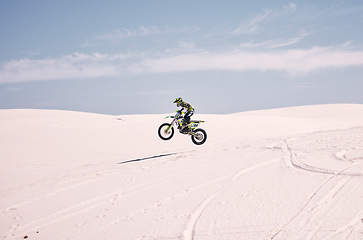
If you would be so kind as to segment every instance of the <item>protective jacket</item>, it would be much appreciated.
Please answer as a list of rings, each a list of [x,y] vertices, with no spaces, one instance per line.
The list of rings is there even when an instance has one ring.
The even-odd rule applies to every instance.
[[[182,103],[181,101],[180,107],[184,108],[185,111],[190,112],[194,110],[195,109],[191,106],[192,105],[188,103],[183,101]]]

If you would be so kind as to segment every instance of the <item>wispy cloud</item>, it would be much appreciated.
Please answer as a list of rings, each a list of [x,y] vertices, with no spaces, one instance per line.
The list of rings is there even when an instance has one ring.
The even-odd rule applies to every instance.
[[[283,38],[269,40],[262,42],[255,42],[251,41],[246,43],[240,44],[240,47],[245,48],[277,48],[284,47],[296,44],[300,42],[310,35],[310,33],[304,30],[301,30],[295,37],[291,38],[281,39]]]
[[[27,58],[19,60],[15,60],[7,62],[1,65],[0,70],[0,82],[10,82],[31,81],[42,80],[63,79],[86,78],[102,77],[107,76],[116,76],[115,65],[109,63],[116,57],[100,54],[85,55],[87,54],[73,53],[75,54],[63,56],[58,58],[32,59]]]
[[[236,71],[277,71],[286,73],[294,76],[305,75],[318,70],[337,68],[341,68],[353,66],[363,66],[363,51],[354,52],[342,49],[338,49],[331,47],[314,47],[309,49],[296,49],[264,52],[256,51],[250,51],[210,52],[206,52],[194,54],[183,55],[160,59],[148,59],[139,64],[148,72],[172,72],[195,71],[217,70]]]
[[[283,5],[282,10],[278,11],[279,14],[290,14],[294,13],[297,9],[297,5],[294,3],[290,3],[286,5]]]
[[[330,47],[315,47],[303,49],[296,49],[278,50],[273,48],[268,51],[262,51],[250,49],[244,50],[209,51],[195,50],[190,53],[186,54],[168,52],[163,56],[159,53],[117,54],[85,54],[77,53],[56,58],[36,59],[26,59],[10,61],[0,65],[0,83],[27,81],[61,79],[85,79],[105,77],[118,77],[127,75],[142,74],[170,73],[185,72],[222,70],[227,71],[274,71],[286,73],[293,76],[306,75],[319,70],[342,68],[354,66],[363,67],[363,52],[354,50],[343,46],[334,46]]]
[[[291,3],[287,5],[283,5],[281,8],[277,9],[267,9],[263,10],[263,12],[258,14],[252,19],[247,22],[242,24],[236,28],[230,33],[238,35],[247,34],[252,34],[257,33],[259,29],[261,24],[269,19],[272,19],[291,14],[296,11],[297,6],[296,5],[296,4]]]
[[[125,28],[113,30],[112,32],[96,36],[95,39],[103,40],[116,39],[121,39],[133,37],[148,36],[162,33],[163,31],[161,30],[157,27],[148,27],[140,26],[138,29],[134,30],[129,29]]]
[[[272,12],[268,10],[266,10],[261,14],[259,14],[251,20],[249,22],[245,23],[242,24],[232,31],[232,34],[251,34],[256,33],[259,28],[259,24],[265,20],[268,16],[270,16]]]
[[[184,28],[186,27],[178,28],[172,28],[166,27],[162,28],[154,26],[149,27],[142,26],[133,29],[127,28],[116,29],[110,32],[102,34],[97,35],[90,39],[86,40],[82,47],[87,47],[98,46],[105,42],[116,42],[125,39],[142,37],[146,37],[154,35],[163,35],[179,33],[183,33],[183,34],[187,33],[191,34],[196,32],[200,29],[196,28]]]
[[[7,91],[12,92],[18,92],[23,91],[23,88],[11,87],[6,88]]]

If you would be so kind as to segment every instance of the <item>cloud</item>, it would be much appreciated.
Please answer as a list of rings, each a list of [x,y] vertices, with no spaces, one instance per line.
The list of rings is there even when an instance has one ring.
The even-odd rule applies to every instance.
[[[148,27],[140,26],[137,30],[132,30],[125,28],[113,30],[112,32],[96,36],[95,39],[102,40],[106,40],[123,39],[133,37],[147,36],[152,35],[159,34],[163,31],[156,27]]]
[[[110,32],[98,35],[85,41],[81,46],[84,47],[98,47],[103,45],[103,43],[112,43],[117,42],[124,39],[139,37],[149,36],[159,34],[163,33],[162,32],[158,27],[148,27],[140,26],[139,28],[135,29],[130,29],[126,28],[116,29]]]
[[[248,22],[241,25],[232,31],[232,34],[240,35],[241,34],[251,34],[256,33],[259,27],[259,24],[263,21],[270,15],[271,15],[271,11],[267,11],[267,10],[263,12],[265,13],[259,14],[254,18]]]
[[[282,10],[281,10],[277,13],[282,14],[290,14],[294,13],[297,9],[297,5],[293,3],[290,3],[286,5],[283,5]]]
[[[206,52],[200,53],[183,55],[160,59],[152,59],[146,60],[141,63],[143,71],[158,73],[171,72],[196,71],[221,70],[230,71],[275,71],[284,72],[294,76],[302,74],[305,75],[318,70],[336,68],[341,68],[353,66],[363,66],[363,52],[357,52],[342,50],[332,48],[315,47],[308,49],[295,49],[280,51],[261,52],[257,51]]]
[[[268,20],[269,19],[278,18],[278,17],[291,14],[296,11],[297,7],[296,4],[291,3],[287,5],[283,5],[282,8],[278,9],[266,9],[261,13],[257,14],[254,18],[247,22],[242,24],[233,30],[232,31],[231,33],[236,35],[249,34],[253,34],[257,32],[258,32],[261,23]]]
[[[278,48],[293,45],[298,43],[305,39],[311,33],[309,33],[304,30],[301,30],[296,36],[292,38],[282,39],[281,38],[279,39],[268,40],[263,42],[255,42],[251,41],[246,43],[240,44],[240,47],[245,48]]]
[[[63,56],[59,58],[33,59],[29,59],[27,58],[19,60],[15,60],[7,62],[0,67],[0,83],[7,82],[13,82],[32,81],[41,80],[64,79],[85,78],[89,78],[109,76],[116,76],[115,65],[111,64],[112,60],[108,55],[97,54],[90,55],[75,53],[75,54]]]
[[[356,66],[363,67],[363,52],[345,48],[342,46],[333,46],[331,47],[315,47],[304,49],[298,49],[278,50],[273,48],[268,51],[250,50],[234,50],[218,51],[194,50],[190,53],[186,54],[180,54],[179,51],[173,52],[167,52],[164,56],[160,53],[112,54],[102,54],[98,53],[90,54],[75,53],[57,58],[13,60],[0,65],[0,83],[60,79],[85,79],[105,77],[116,77],[139,74],[152,74],[218,70],[229,71],[275,71],[285,73],[293,76],[306,75],[315,71],[349,67]]]
[[[180,49],[196,49],[196,44],[194,42],[190,41],[184,41],[180,40],[176,42],[178,43],[177,44]]]
[[[6,88],[7,91],[12,92],[18,92],[23,91],[23,88],[11,87]]]
[[[82,47],[94,47],[101,46],[105,43],[114,43],[124,39],[137,38],[142,37],[146,37],[154,35],[162,35],[179,33],[183,33],[183,34],[187,33],[191,34],[200,30],[197,28],[172,28],[166,27],[162,28],[154,26],[149,27],[142,26],[132,29],[126,28],[116,29],[110,32],[98,35],[85,41],[82,45]]]

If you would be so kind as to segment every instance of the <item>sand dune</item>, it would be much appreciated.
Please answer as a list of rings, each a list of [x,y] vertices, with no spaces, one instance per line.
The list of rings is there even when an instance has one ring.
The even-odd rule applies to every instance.
[[[0,110],[0,234],[3,239],[135,239],[209,239],[363,239],[363,105],[351,104],[333,104],[255,111],[222,115],[197,114],[195,118],[206,120],[200,127],[208,132],[207,142],[200,146],[194,145],[189,137],[177,133],[169,142],[158,139],[157,130],[168,114],[116,116],[56,110]]]

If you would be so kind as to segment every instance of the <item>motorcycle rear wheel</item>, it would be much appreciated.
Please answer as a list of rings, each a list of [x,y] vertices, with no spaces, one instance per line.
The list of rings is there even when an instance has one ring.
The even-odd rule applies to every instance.
[[[191,137],[192,140],[194,144],[199,145],[200,145],[204,144],[207,139],[207,132],[206,134],[205,130],[199,128],[199,129],[194,130],[193,133],[194,133]]]
[[[169,140],[173,137],[174,133],[174,129],[169,123],[165,123],[163,124],[159,127],[158,132],[159,137],[163,140]],[[168,127],[169,129],[167,132]],[[169,127],[170,125],[170,129]]]

